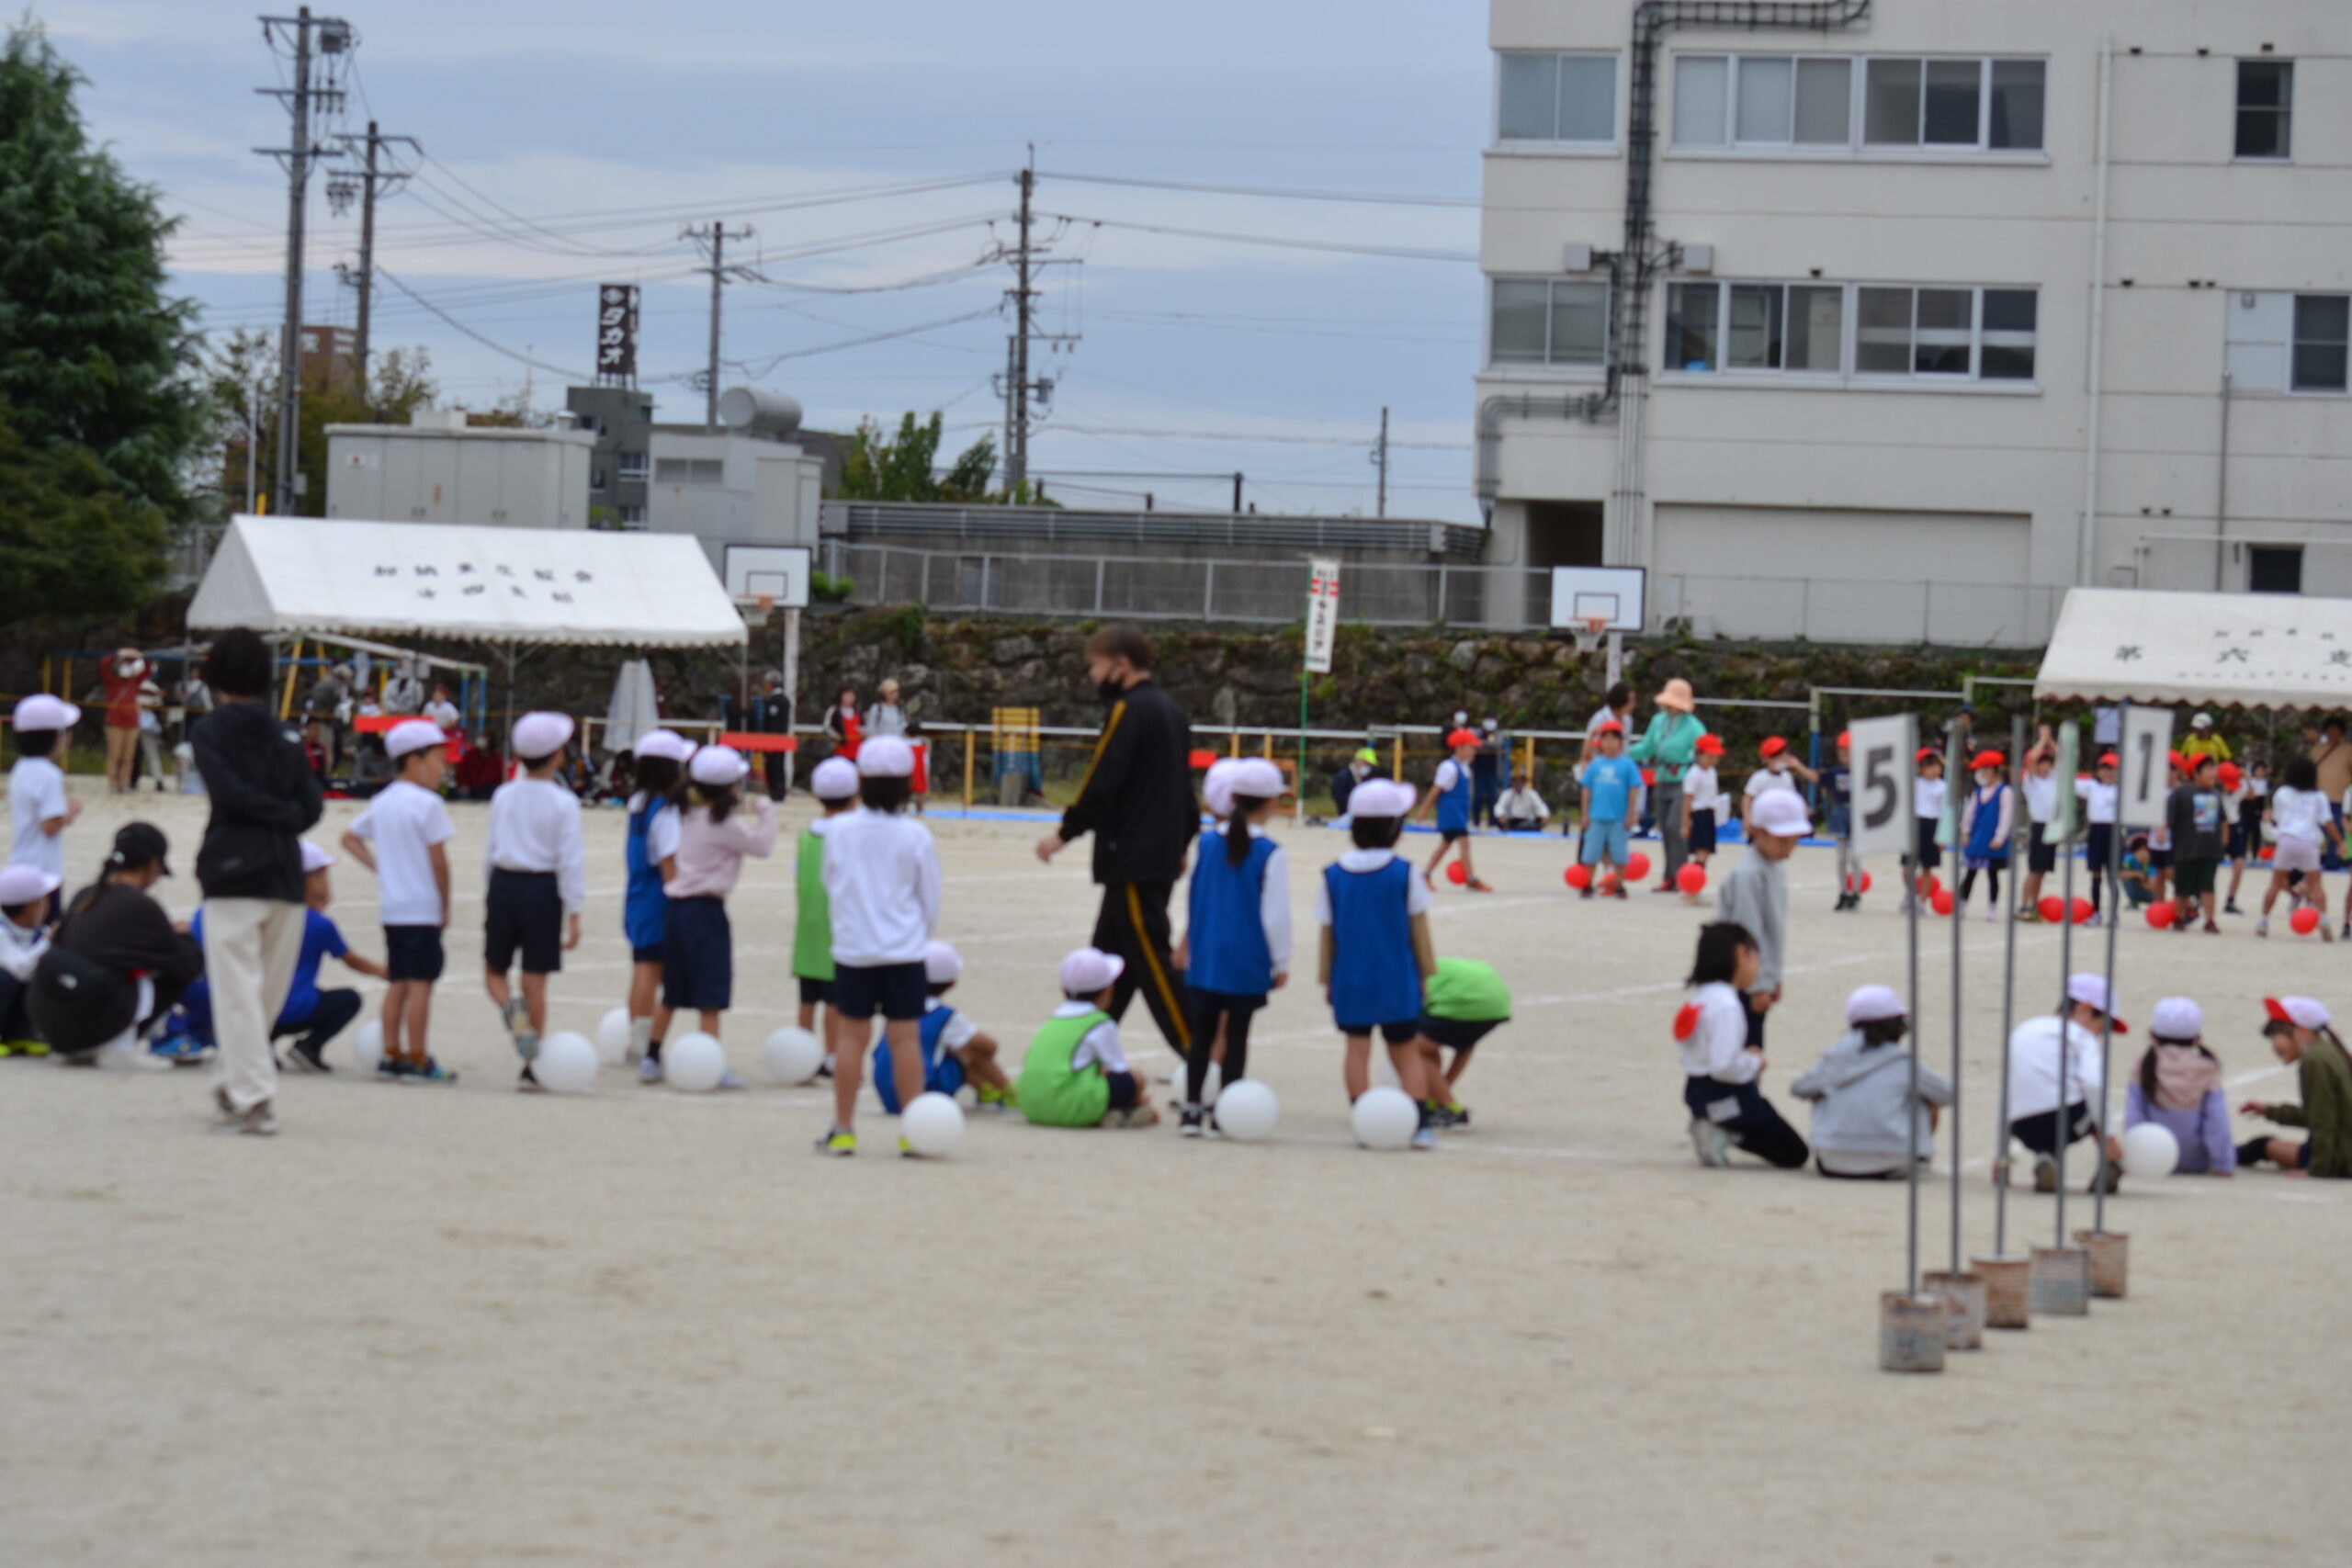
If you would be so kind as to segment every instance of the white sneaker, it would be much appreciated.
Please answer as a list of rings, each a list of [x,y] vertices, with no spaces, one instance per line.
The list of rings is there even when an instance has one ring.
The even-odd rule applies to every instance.
[[[1721,1126],[1704,1119],[1693,1118],[1689,1130],[1699,1163],[1709,1168],[1720,1168],[1728,1167],[1729,1136]]]
[[[104,1061],[109,1065],[143,1072],[170,1072],[174,1064],[169,1060],[153,1054],[141,1043],[126,1046],[109,1045],[102,1054]]]
[[[1414,1150],[1433,1150],[1438,1146],[1437,1136],[1434,1128],[1424,1125],[1416,1130],[1409,1145]]]

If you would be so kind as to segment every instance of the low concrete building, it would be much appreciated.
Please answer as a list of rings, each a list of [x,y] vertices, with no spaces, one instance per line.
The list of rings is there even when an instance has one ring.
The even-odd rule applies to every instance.
[[[582,529],[590,525],[590,459],[594,438],[582,431],[469,426],[463,410],[417,412],[409,425],[329,424],[325,432],[329,443],[327,517],[345,519]]]

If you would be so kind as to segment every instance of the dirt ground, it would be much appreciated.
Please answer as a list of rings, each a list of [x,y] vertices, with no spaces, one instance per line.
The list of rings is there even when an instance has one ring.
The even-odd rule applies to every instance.
[[[693,1098],[607,1073],[591,1096],[525,1098],[472,967],[484,807],[457,807],[461,895],[434,1033],[458,1087],[385,1087],[349,1071],[286,1082],[275,1142],[208,1133],[203,1077],[0,1063],[0,1561],[30,1565],[956,1562],[2290,1562],[2341,1530],[2340,1415],[2352,1358],[2336,1321],[2352,1255],[2352,1190],[2265,1174],[2132,1183],[2110,1209],[2133,1247],[2131,1299],[2003,1336],[1930,1379],[1875,1370],[1877,1292],[1903,1282],[1905,1190],[1691,1161],[1668,1030],[1698,915],[1668,897],[1581,905],[1564,893],[1560,840],[1476,843],[1495,896],[1439,893],[1440,951],[1494,961],[1517,992],[1517,1019],[1482,1048],[1462,1091],[1476,1126],[1430,1155],[1373,1155],[1351,1145],[1335,1035],[1310,984],[1277,993],[1252,1060],[1283,1107],[1277,1140],[1251,1147],[1148,1133],[1058,1132],[978,1115],[949,1161],[888,1158],[887,1123],[854,1162],[815,1157],[830,1097],[761,1081],[758,1042],[791,1011],[789,858],[752,868],[734,905],[740,999],[727,1044],[752,1093]],[[1090,931],[1094,902],[1081,847],[1049,870],[1029,854],[1040,823],[933,818],[948,875],[944,929],[969,965],[957,1003],[1016,1053],[1056,999],[1054,961]],[[2222,938],[2123,931],[2118,987],[2134,1022],[2165,991],[2197,995],[2238,1098],[2292,1097],[2256,1032],[2266,990],[2347,1001],[2338,948],[2254,937],[2245,919]],[[1883,890],[1860,915],[1834,915],[1830,854],[1808,849],[1794,864],[1789,1004],[1771,1020],[1772,1098],[1835,1036],[1845,991],[1870,979],[1904,986],[1904,923]],[[2002,951],[1981,910],[1964,926],[1968,1250],[1987,1250]],[[557,1024],[588,1030],[622,995],[619,812],[591,814],[592,932],[557,983]],[[1931,1060],[1950,1052],[1950,921],[1927,926],[1920,1010]],[[1341,845],[1329,831],[1290,829],[1295,905],[1311,964],[1311,879]],[[2024,1007],[2056,995],[2059,933],[2026,928],[2017,944]],[[361,951],[380,953],[369,875],[341,867],[336,914]],[[76,876],[96,865],[126,803],[97,800],[67,841]],[[192,865],[201,801],[140,799]],[[2012,1199],[2012,1246],[2049,1237],[2051,1201]],[[1923,1189],[1930,1265],[1944,1257],[1949,1184]],[[1127,1040],[1156,1070],[1169,1062],[1140,1008]],[[338,804],[314,836],[331,845],[356,808]],[[163,889],[180,914],[197,896],[186,874]]]

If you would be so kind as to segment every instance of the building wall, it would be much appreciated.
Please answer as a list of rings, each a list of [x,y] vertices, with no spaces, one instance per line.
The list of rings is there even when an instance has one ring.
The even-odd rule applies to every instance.
[[[646,526],[653,531],[693,534],[700,539],[716,570],[724,572],[725,547],[729,543],[814,547],[817,543],[823,460],[794,444],[734,434],[683,433],[656,427],[651,435]]]
[[[1493,559],[1526,556],[1530,502],[1601,503],[1607,560],[1714,576],[1703,597],[1729,604],[1759,562],[1793,561],[1806,577],[2011,584],[2054,592],[2073,581],[2211,588],[2215,556],[2164,536],[2352,540],[2352,398],[2286,392],[2275,294],[2352,291],[2352,15],[2335,0],[1877,0],[1863,26],[1825,34],[1690,28],[1668,32],[1660,51],[1654,223],[1660,240],[1713,247],[1713,280],[2007,287],[2037,292],[2034,375],[2030,381],[1868,381],[1669,369],[1663,346],[1670,284],[1697,275],[1668,271],[1649,299],[1641,471],[1647,505],[1619,498],[1619,423],[1509,419],[1499,442]],[[2047,62],[2040,152],[1696,150],[1675,143],[1678,54],[1748,53],[2031,57]],[[1605,279],[1563,270],[1565,247],[1623,243],[1630,6],[1494,0],[1490,38],[1497,51],[1594,51],[1617,59],[1613,142],[1577,148],[1498,141],[1486,159],[1482,259],[1490,278]],[[2238,58],[2266,59],[2295,61],[2290,161],[2261,164],[2233,157]],[[1476,395],[1597,391],[1600,368],[1488,363]],[[2094,291],[2100,39],[2112,35],[2106,287]],[[2096,525],[2084,568],[2094,293],[2106,306]],[[1919,597],[1882,592],[1839,630],[1889,639],[1921,637]],[[1987,616],[2014,637],[2040,635],[2025,596]],[[1760,635],[1831,635],[1823,622],[1762,626],[1753,606],[1736,617]],[[2223,521],[2222,379],[2232,370]],[[2314,547],[2307,589],[2334,581]]]
[[[590,436],[575,432],[336,424],[329,426],[327,517],[577,529],[588,526]]]

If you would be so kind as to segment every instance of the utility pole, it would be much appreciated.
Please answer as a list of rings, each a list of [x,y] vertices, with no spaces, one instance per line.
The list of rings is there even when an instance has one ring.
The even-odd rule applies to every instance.
[[[1011,261],[1015,270],[1014,287],[1006,293],[1013,307],[1015,330],[1008,343],[1008,366],[1001,390],[1005,401],[1004,475],[1007,497],[1014,496],[1027,480],[1032,396],[1040,407],[1050,401],[1054,383],[1051,378],[1032,376],[1030,350],[1033,340],[1058,346],[1075,342],[1078,334],[1042,333],[1036,327],[1037,273],[1046,265],[1075,265],[1074,261],[1056,264],[1045,256],[1050,243],[1041,243],[1034,238],[1035,175],[1034,144],[1027,164],[1015,176],[1020,195],[1016,219],[1019,241],[1012,247],[999,246],[988,259]]]
[[[311,168],[323,151],[313,139],[312,115],[340,109],[342,92],[332,86],[312,87],[313,58],[345,56],[354,41],[350,26],[340,18],[314,17],[306,5],[293,17],[262,16],[263,34],[275,46],[283,39],[292,53],[292,86],[255,89],[261,95],[280,96],[289,108],[290,134],[288,148],[256,150],[281,160],[288,176],[288,207],[283,336],[280,357],[279,424],[274,491],[278,513],[290,514],[295,509],[300,451],[300,412],[306,189]]]
[[[361,210],[360,254],[356,277],[346,277],[356,285],[357,294],[355,335],[355,367],[360,395],[366,399],[370,353],[375,217],[378,197],[390,194],[409,178],[409,171],[379,164],[379,152],[397,142],[421,157],[421,145],[412,137],[381,135],[377,121],[370,120],[365,137],[342,137],[341,151],[346,156],[358,155],[362,160],[356,171],[338,172],[331,178],[327,188],[332,206],[338,215],[348,209],[356,189]]]
[[[711,292],[705,427],[715,430],[718,425],[717,405],[719,394],[722,301],[722,289],[729,270],[724,261],[724,245],[729,238],[743,240],[753,237],[755,231],[748,225],[730,231],[722,220],[703,228],[688,228],[682,232],[682,237],[707,249],[710,260],[707,269],[711,278]],[[739,265],[735,270],[739,274],[749,270]]]
[[[1389,409],[1385,405],[1381,412],[1380,432],[1374,459],[1378,473],[1376,517],[1385,519],[1386,509],[1389,456]]]

